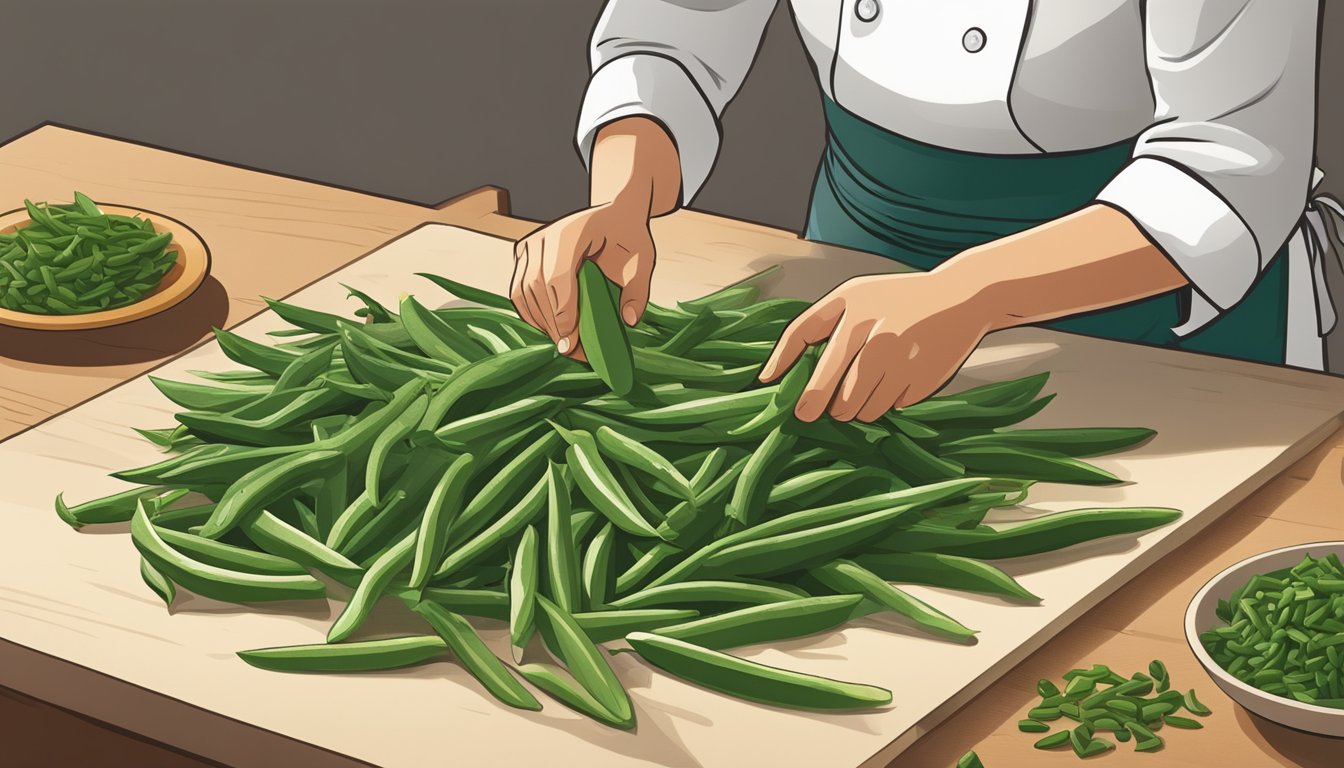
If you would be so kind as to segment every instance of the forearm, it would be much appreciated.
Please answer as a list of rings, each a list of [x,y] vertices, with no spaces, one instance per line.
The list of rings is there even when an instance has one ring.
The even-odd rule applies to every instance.
[[[680,201],[681,177],[679,157],[674,143],[666,131],[655,121],[641,116],[617,120],[605,126],[598,132],[593,147],[590,178],[590,205],[620,205],[647,212],[650,217],[662,215],[675,210]]]
[[[1103,205],[1094,205],[1062,218],[965,252],[934,270],[964,291],[968,301],[977,304],[986,318],[989,331],[1045,321],[1119,305],[1173,291],[1187,285],[1187,279],[1124,213]]]

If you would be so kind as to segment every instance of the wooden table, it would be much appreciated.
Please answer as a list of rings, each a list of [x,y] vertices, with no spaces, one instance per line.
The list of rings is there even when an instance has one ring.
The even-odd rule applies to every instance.
[[[101,392],[198,342],[210,328],[180,322],[187,317],[205,317],[214,325],[231,326],[261,310],[257,295],[284,295],[424,221],[442,221],[513,239],[537,225],[508,215],[507,195],[498,189],[479,190],[431,208],[257,172],[49,126],[0,147],[0,199],[63,199],[75,188],[100,200],[127,203],[189,221],[213,249],[215,279],[193,298],[193,310],[112,330],[52,336],[0,329],[0,437],[8,436]],[[1008,676],[891,764],[916,767],[951,765],[966,749],[975,748],[989,766],[1065,764],[1073,756],[1033,753],[1014,725],[1031,703],[1036,678],[1055,677],[1072,666],[1101,662],[1121,670],[1141,669],[1151,657],[1166,660],[1178,685],[1196,686],[1216,713],[1201,732],[1176,734],[1162,754],[1134,756],[1123,750],[1104,759],[1118,765],[1336,765],[1339,743],[1289,731],[1242,712],[1220,694],[1196,664],[1179,633],[1186,600],[1212,573],[1247,555],[1289,543],[1343,538],[1341,466],[1344,455],[1343,431],[1220,520],[1215,528],[1142,576],[1015,668]],[[152,765],[203,765],[199,760],[106,728],[12,692],[0,696],[0,733],[8,757],[20,764],[70,764],[107,761]],[[659,249],[694,256],[698,244],[732,245],[747,257],[776,259],[821,253],[843,263],[857,254],[802,241],[792,233],[686,210],[655,222]]]

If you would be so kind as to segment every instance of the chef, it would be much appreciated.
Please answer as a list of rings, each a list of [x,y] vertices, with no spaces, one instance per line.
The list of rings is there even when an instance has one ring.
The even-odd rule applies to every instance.
[[[1293,0],[792,0],[792,15],[819,82],[827,131],[806,225],[806,238],[888,256],[922,271],[851,278],[790,324],[761,372],[762,381],[776,380],[810,345],[827,344],[796,410],[799,419],[868,420],[931,395],[946,383],[988,332],[1024,324],[1185,350],[1316,369],[1324,367],[1323,336],[1335,322],[1321,267],[1330,243],[1323,214],[1335,202],[1311,195],[1322,175],[1313,167],[1319,2]],[[656,259],[648,221],[691,201],[710,173],[720,145],[720,116],[749,71],[776,0],[609,0],[596,26],[591,47],[592,76],[581,107],[576,144],[590,172],[590,207],[541,228],[518,242],[511,297],[524,318],[553,337],[561,354],[578,355],[576,272],[583,259],[594,259],[621,288],[621,316],[633,325],[645,309]]]

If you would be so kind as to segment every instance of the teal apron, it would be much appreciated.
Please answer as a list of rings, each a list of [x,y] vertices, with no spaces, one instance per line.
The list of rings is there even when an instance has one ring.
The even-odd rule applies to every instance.
[[[870,124],[825,99],[828,139],[813,193],[805,237],[881,255],[925,271],[964,250],[1034,227],[1085,207],[1132,157],[1133,141],[1085,151],[1034,155],[991,155],[953,151],[916,142]],[[1047,327],[1076,333],[1279,364],[1284,360],[1287,317],[1286,255],[1280,252],[1241,303],[1192,334],[1178,338],[1171,330],[1185,322],[1184,290],[1046,323]]]

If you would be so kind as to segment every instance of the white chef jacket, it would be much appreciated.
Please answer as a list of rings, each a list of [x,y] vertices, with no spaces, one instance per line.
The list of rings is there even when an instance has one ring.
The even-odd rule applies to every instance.
[[[1241,300],[1285,242],[1290,243],[1288,364],[1321,368],[1323,336],[1335,322],[1321,267],[1330,239],[1321,237],[1323,202],[1308,200],[1321,175],[1314,168],[1315,99],[1319,3],[1312,0],[790,0],[794,21],[823,92],[847,110],[884,129],[933,146],[987,154],[1025,154],[1092,149],[1138,138],[1133,158],[1096,198],[1126,212],[1190,280],[1190,314],[1175,332],[1182,336],[1199,329]],[[597,129],[614,119],[638,115],[653,117],[666,126],[680,153],[684,200],[691,200],[712,169],[720,145],[719,118],[747,75],[777,0],[609,0],[597,24],[591,46],[592,75],[580,112],[576,145],[587,164]]]

